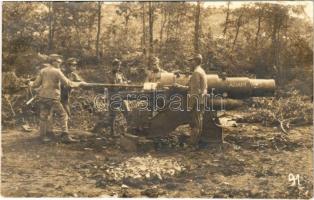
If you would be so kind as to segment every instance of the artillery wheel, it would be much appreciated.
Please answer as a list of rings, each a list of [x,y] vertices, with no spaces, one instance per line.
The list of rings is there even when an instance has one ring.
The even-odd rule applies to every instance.
[[[126,134],[128,129],[128,124],[126,118],[123,113],[124,112],[118,111],[116,111],[114,116],[112,124],[112,128],[113,136],[117,137],[122,136]]]

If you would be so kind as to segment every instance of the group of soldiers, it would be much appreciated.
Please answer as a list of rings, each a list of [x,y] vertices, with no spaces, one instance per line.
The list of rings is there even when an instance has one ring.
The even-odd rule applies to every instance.
[[[65,61],[64,69],[62,69],[61,64],[63,63],[62,56],[55,54],[50,54],[47,63],[42,64],[42,68],[34,81],[29,84],[32,88],[38,88],[38,94],[37,94],[40,110],[40,129],[39,131],[43,141],[47,142],[53,139],[55,136],[53,132],[53,117],[55,113],[60,117],[61,135],[61,141],[65,143],[77,142],[69,135],[68,124],[68,120],[71,113],[69,105],[69,99],[72,88],[76,88],[88,85],[76,72],[78,63],[78,60],[74,58],[70,58]],[[192,73],[188,86],[180,85],[176,83],[172,86],[175,87],[185,89],[192,96],[198,95],[200,98],[199,104],[205,104],[202,101],[202,97],[207,94],[207,87],[206,74],[201,66],[202,62],[202,56],[198,54],[189,59]],[[192,116],[191,127],[190,144],[197,144],[201,134],[204,111],[204,106],[198,106],[198,104],[195,100],[195,98],[188,99]],[[146,82],[158,82],[162,72],[166,72],[160,66],[160,61],[157,57],[153,57],[151,67],[146,76]],[[113,83],[116,84],[127,84],[128,80],[121,69],[121,61],[118,59],[114,59],[112,63]]]
[[[41,65],[42,68],[38,74],[35,80],[28,85],[33,88],[38,88],[38,92],[37,96],[40,109],[40,129],[39,131],[43,141],[47,142],[54,138],[55,136],[53,132],[53,117],[55,113],[60,117],[61,135],[61,139],[63,143],[76,142],[69,134],[68,125],[68,120],[70,112],[69,105],[69,96],[72,88],[76,88],[82,86],[86,83],[80,78],[76,72],[77,62],[76,58],[69,58],[66,63],[64,70],[65,74],[61,71],[61,65],[63,61],[61,56],[56,54],[51,54],[48,58],[48,62]]]

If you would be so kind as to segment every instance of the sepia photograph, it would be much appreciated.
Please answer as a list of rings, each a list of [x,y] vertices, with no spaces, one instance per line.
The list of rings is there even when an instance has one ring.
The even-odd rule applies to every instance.
[[[1,198],[47,197],[62,198],[68,197],[129,198],[279,199],[313,199],[313,1],[211,1],[197,0],[190,1],[1,1],[2,36],[1,79]]]

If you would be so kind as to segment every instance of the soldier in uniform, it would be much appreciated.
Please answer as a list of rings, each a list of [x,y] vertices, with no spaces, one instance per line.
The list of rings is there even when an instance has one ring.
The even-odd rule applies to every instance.
[[[51,64],[45,64],[43,69],[41,69],[35,81],[30,83],[30,86],[34,88],[39,88],[38,96],[39,100],[40,110],[40,134],[42,137],[44,142],[50,141],[53,136],[52,127],[52,120],[53,112],[60,116],[61,128],[62,132],[61,137],[63,142],[67,143],[75,141],[69,136],[68,131],[68,125],[67,123],[68,117],[60,101],[60,85],[61,83],[69,87],[78,87],[85,84],[85,82],[74,82],[67,79],[61,71],[60,67],[62,60],[59,55],[55,54],[51,54],[49,59]]]
[[[101,115],[99,120],[97,120],[96,124],[92,130],[92,132],[96,133],[100,132],[103,127],[110,126],[111,132],[113,135],[113,127],[112,127],[114,116],[115,118],[115,111],[111,108],[109,108],[109,111],[107,116],[105,116]],[[127,78],[124,75],[121,69],[121,63],[122,63],[119,59],[115,58],[112,62],[113,71],[112,69],[113,76],[111,80],[111,83],[114,84],[127,84],[128,82]],[[109,99],[112,97],[110,96],[118,90],[120,89],[114,88],[109,88]]]
[[[191,134],[190,140],[190,144],[197,145],[199,141],[202,132],[203,122],[204,108],[205,100],[205,96],[207,93],[207,81],[205,72],[201,66],[202,62],[202,55],[198,54],[190,59],[191,63],[192,76],[190,78],[188,86],[178,85],[180,84],[175,83],[175,87],[183,88],[188,90],[188,95],[187,104],[188,108],[191,112],[191,116],[192,116],[190,125],[192,129]]]
[[[167,72],[161,68],[160,65],[160,61],[158,57],[153,57],[152,61],[152,65],[151,69],[147,74],[146,82],[157,82],[160,78],[161,75],[159,75],[163,72]]]
[[[125,76],[121,70],[121,66],[122,62],[119,59],[115,58],[112,63],[113,67],[113,74],[114,74],[113,78],[114,78],[112,83],[115,84],[127,84],[128,82],[127,78]],[[116,110],[112,109],[114,108],[109,108],[109,119],[108,123],[110,124],[111,133],[113,136],[117,136],[114,131],[113,124],[114,119],[116,114]],[[119,88],[111,88],[109,91],[109,98],[111,98],[111,95],[119,90]]]
[[[64,71],[64,73],[67,78],[72,81],[79,82],[84,80],[78,75],[77,71],[77,63],[78,63],[76,58],[70,58],[68,59],[67,59]],[[65,109],[69,117],[71,116],[70,108],[69,104],[69,100],[71,92],[71,88],[66,86],[62,84],[61,87],[61,102]]]
[[[114,77],[113,75],[113,79],[112,83],[115,84],[125,84],[127,83],[127,79],[126,78],[121,70],[121,63],[122,63],[119,59],[115,58],[112,63],[113,67],[113,72],[112,70]]]

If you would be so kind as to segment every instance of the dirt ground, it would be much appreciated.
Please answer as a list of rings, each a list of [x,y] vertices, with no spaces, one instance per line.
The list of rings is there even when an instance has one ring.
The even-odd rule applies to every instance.
[[[36,130],[29,132],[13,129],[2,131],[1,194],[6,197],[125,197],[195,197],[214,198],[309,198],[313,197],[313,126],[294,127],[287,137],[282,137],[280,130],[274,127],[264,127],[258,124],[248,124],[242,123],[224,130],[224,143],[222,147],[214,147],[199,150],[182,147],[166,147],[159,149],[136,153],[132,152],[123,152],[116,147],[112,139],[105,136],[72,130],[71,132],[81,142],[73,144],[61,144],[58,140],[45,144],[40,141]],[[120,175],[134,173],[133,169],[139,169],[144,175],[118,177]],[[148,159],[155,163],[149,166],[142,162]],[[159,173],[157,178],[152,176],[153,170]],[[175,169],[171,169],[175,165]]]

